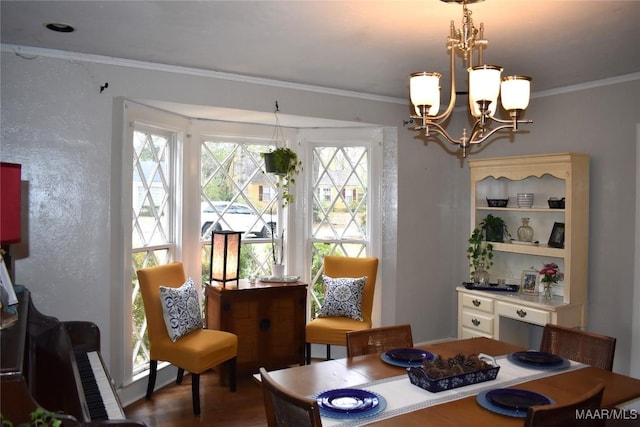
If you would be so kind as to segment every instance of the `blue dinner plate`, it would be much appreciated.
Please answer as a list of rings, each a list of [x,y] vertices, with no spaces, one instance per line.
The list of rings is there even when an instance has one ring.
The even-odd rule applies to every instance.
[[[432,361],[435,357],[433,354],[427,351],[413,348],[395,348],[382,353],[380,357],[386,363],[396,366],[405,367],[405,368],[412,367],[421,366],[425,360]]]
[[[553,399],[538,393],[526,390],[504,388],[506,389],[500,389],[486,390],[479,393],[476,397],[478,404],[484,408],[492,412],[512,417],[521,418],[526,418],[528,406],[552,404],[556,402]]]
[[[533,351],[521,351],[519,352],[515,352],[507,355],[508,360],[514,363],[524,367],[546,370],[563,369],[570,366],[569,360],[559,356],[545,352]]]
[[[386,408],[386,401],[382,396],[366,390],[346,388],[344,389],[335,389],[326,391],[319,394],[316,398],[320,409],[321,415],[332,418],[358,418],[371,416],[381,412]]]

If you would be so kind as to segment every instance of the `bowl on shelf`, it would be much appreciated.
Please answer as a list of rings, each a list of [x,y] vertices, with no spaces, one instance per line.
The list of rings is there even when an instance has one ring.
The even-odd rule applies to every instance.
[[[494,199],[486,198],[488,205],[488,207],[497,208],[503,208],[507,207],[509,199],[510,198],[500,199]]]
[[[548,199],[548,204],[550,209],[564,209],[565,207],[565,199],[564,197],[560,199],[554,198],[553,197]]]
[[[533,206],[534,200],[534,193],[517,193],[517,203],[518,207],[523,208],[530,208]]]

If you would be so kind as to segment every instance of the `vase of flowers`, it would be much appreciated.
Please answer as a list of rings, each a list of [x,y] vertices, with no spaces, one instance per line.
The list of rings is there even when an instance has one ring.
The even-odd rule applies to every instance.
[[[552,284],[557,283],[560,277],[558,265],[554,263],[548,263],[543,266],[539,273],[542,277],[541,281],[544,287],[544,297],[547,301],[552,299]]]

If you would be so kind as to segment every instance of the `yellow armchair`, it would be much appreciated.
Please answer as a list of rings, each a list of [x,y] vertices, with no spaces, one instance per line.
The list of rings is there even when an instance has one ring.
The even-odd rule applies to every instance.
[[[186,280],[182,263],[174,263],[142,269],[137,271],[147,322],[147,327],[150,349],[150,371],[146,398],[150,400],[154,390],[158,361],[166,361],[178,367],[178,372],[176,383],[180,385],[185,370],[191,373],[192,385],[193,413],[200,414],[199,382],[199,375],[204,372],[224,362],[228,364],[230,376],[229,385],[231,392],[235,391],[236,387],[235,367],[237,352],[237,336],[228,332],[198,328],[188,333],[174,342],[170,337],[164,320],[160,294],[160,286],[178,288],[184,284]]]
[[[326,344],[326,358],[330,360],[330,345],[346,346],[346,333],[351,331],[368,329],[372,327],[372,311],[378,264],[378,258],[374,257],[354,258],[356,257],[324,256],[324,275],[334,278],[354,278],[367,276],[362,297],[362,321],[346,317],[319,317],[312,320],[306,325],[305,333],[306,337],[306,363],[310,364],[311,348],[312,343]]]

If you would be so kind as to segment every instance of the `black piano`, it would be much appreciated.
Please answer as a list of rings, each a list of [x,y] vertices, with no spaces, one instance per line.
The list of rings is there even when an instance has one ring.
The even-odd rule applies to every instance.
[[[16,287],[18,298],[18,322],[0,331],[1,402],[0,409],[3,419],[10,420],[15,425],[29,422],[31,412],[40,407],[55,413],[64,426],[83,426],[144,427],[145,423],[126,419],[122,407],[100,354],[100,332],[98,326],[90,322],[62,322],[53,317],[42,314],[33,306],[28,289]]]

